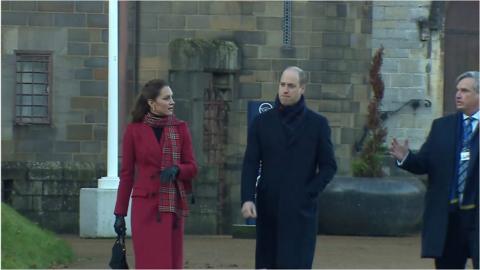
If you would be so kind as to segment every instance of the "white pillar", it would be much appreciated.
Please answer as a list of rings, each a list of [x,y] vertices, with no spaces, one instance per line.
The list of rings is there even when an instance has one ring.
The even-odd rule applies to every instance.
[[[107,176],[98,180],[98,188],[105,189],[117,189],[119,184],[118,171],[118,116],[119,112],[118,107],[118,0],[109,0],[109,24],[108,55],[108,122],[107,161]]]
[[[98,188],[82,188],[80,192],[80,216],[79,221],[81,237],[114,237],[115,233],[113,228],[114,218],[114,210],[118,185],[119,185],[118,168],[118,66],[118,0],[109,0],[109,38],[108,42],[109,46],[108,65],[108,121],[107,164],[107,176],[98,180]],[[127,235],[131,235],[130,216],[129,212],[126,218],[127,228]]]

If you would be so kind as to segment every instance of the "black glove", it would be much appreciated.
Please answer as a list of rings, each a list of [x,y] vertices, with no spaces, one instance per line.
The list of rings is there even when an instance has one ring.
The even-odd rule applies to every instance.
[[[175,166],[172,166],[163,170],[160,174],[160,179],[162,183],[167,183],[175,181],[176,178],[179,172],[179,170],[178,166],[174,165]]]
[[[116,219],[115,217],[114,229],[117,234],[117,235],[121,236],[125,236],[126,234],[126,226],[125,217],[121,215],[115,215]]]

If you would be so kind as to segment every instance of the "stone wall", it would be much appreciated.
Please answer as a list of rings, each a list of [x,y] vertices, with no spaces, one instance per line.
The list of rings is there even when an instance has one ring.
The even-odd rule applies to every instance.
[[[107,83],[107,74],[108,2],[66,1],[2,1],[2,150],[2,160],[13,161],[55,161],[104,162],[106,157]],[[53,72],[51,92],[52,98],[52,123],[48,125],[30,125],[20,126],[14,124],[13,106],[15,99],[15,57],[14,50],[39,50],[52,51]]]
[[[2,200],[9,204],[18,211],[33,221],[39,224],[43,227],[61,233],[78,233],[79,225],[79,192],[81,188],[88,187],[96,187],[97,179],[106,173],[104,166],[86,162],[2,162]]]
[[[395,111],[411,99],[429,100],[432,107],[426,107],[424,102],[420,102],[419,107],[415,109],[408,105],[389,117],[385,123],[389,132],[387,139],[388,143],[394,136],[403,140],[408,138],[411,148],[417,150],[423,143],[430,129],[431,123],[434,119],[442,115],[443,107],[443,64],[441,44],[441,32],[428,28],[424,29],[427,36],[421,34],[420,21],[428,22],[431,16],[436,16],[430,13],[431,1],[373,1],[372,37],[372,50],[384,46],[384,60],[382,68],[382,74],[385,84],[385,95],[382,110],[387,111]],[[443,18],[435,18],[441,22]]]

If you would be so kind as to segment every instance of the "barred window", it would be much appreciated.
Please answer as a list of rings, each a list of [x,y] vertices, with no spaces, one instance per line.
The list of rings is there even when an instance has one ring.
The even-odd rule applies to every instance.
[[[52,56],[51,52],[35,51],[20,51],[15,51],[16,57],[16,83],[15,120],[17,124],[49,124],[51,117],[51,100]]]

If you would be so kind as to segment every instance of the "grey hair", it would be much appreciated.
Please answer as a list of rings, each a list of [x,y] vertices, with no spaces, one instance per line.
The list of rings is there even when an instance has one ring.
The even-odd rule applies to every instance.
[[[293,70],[297,72],[299,77],[299,84],[303,86],[304,85],[306,84],[307,80],[306,73],[300,68],[296,66],[288,66],[283,72],[287,71],[288,70]]]
[[[480,72],[476,71],[467,71],[458,76],[456,80],[456,84],[457,84],[462,80],[466,78],[473,78],[474,80],[474,89],[478,94],[479,92],[479,82]]]

